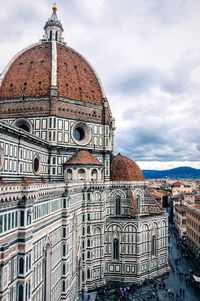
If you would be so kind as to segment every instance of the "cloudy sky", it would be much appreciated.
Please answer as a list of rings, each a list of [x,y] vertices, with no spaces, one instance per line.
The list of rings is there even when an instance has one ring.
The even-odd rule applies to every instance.
[[[116,121],[115,144],[115,153],[120,152],[134,159],[144,169],[163,169],[188,165],[200,168],[200,132],[199,128],[200,96],[200,0],[195,0],[57,0],[58,15],[63,24],[65,40],[69,46],[75,49],[87,58],[97,71],[102,81]],[[23,48],[38,41],[42,36],[44,23],[51,16],[51,6],[53,1],[45,0],[12,0],[6,1],[0,0],[1,6],[0,29],[0,73],[12,57]]]

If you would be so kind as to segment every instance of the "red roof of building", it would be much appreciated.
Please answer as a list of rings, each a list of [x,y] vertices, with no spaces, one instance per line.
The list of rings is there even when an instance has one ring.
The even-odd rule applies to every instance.
[[[52,65],[52,42],[44,42],[33,46],[28,49],[23,51],[21,55],[18,55],[8,68],[8,69],[3,79],[0,89],[0,98],[16,98],[24,96],[29,97],[34,97],[49,96],[51,87]],[[88,62],[78,53],[69,47],[68,47],[63,44],[57,43],[57,76],[58,96],[97,105],[102,105],[103,102],[101,86],[95,72]]]
[[[89,151],[85,150],[80,150],[76,152],[70,159],[65,162],[65,164],[70,165],[80,165],[78,164],[85,165],[102,165],[102,163],[92,155]]]
[[[131,159],[127,157],[120,154],[117,154],[119,155],[113,157],[111,161],[111,181],[144,181],[144,177],[142,172],[138,165]]]
[[[186,210],[185,206],[181,205],[175,205],[175,209],[180,212],[185,212]]]

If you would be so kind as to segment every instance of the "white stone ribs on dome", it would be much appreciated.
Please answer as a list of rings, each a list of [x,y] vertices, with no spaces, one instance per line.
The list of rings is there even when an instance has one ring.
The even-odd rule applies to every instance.
[[[1,87],[3,80],[6,74],[11,66],[19,56],[26,52],[28,50],[36,46],[41,44],[41,42],[37,43],[36,43],[29,46],[23,49],[16,54],[10,61],[5,68],[0,76],[0,87]]]
[[[56,41],[53,41],[52,39],[52,63],[51,78],[51,86],[57,86],[57,46]]]

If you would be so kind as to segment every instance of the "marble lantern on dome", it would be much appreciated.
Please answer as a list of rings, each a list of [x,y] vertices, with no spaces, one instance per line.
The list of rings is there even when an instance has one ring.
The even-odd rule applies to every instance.
[[[1,255],[0,286],[0,300],[12,300],[55,301],[60,300],[75,301],[78,297],[78,292],[91,290],[113,281],[141,283],[146,277],[150,279],[168,272],[168,222],[166,213],[154,199],[149,196],[142,172],[133,160],[122,155],[113,156],[114,132],[115,126],[110,107],[101,82],[94,69],[83,56],[65,44],[63,37],[63,27],[57,16],[57,9],[54,5],[52,15],[45,25],[43,38],[39,42],[24,49],[13,58],[1,75],[0,80],[0,251]]]

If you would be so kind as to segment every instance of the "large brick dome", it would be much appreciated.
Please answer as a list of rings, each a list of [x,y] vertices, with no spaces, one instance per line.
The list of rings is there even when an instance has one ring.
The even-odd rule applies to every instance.
[[[144,177],[142,172],[138,165],[131,159],[127,157],[120,154],[117,154],[119,155],[113,157],[111,161],[111,181],[144,181]]]
[[[8,66],[2,77],[0,89],[0,98],[18,98],[24,95],[28,97],[33,97],[49,96],[53,80],[52,75],[56,76],[56,81],[55,85],[57,89],[57,96],[85,102],[98,105],[102,105],[102,89],[98,78],[95,72],[88,62],[78,53],[63,43],[56,42],[54,46],[51,42],[43,41],[23,51],[18,55],[13,60]],[[52,50],[53,47],[56,47],[56,56],[53,57]]]

